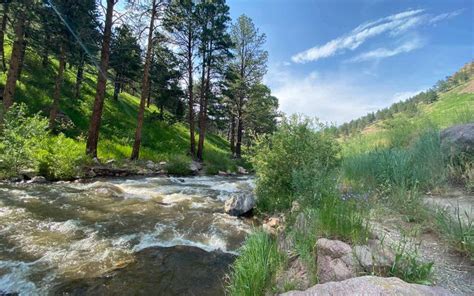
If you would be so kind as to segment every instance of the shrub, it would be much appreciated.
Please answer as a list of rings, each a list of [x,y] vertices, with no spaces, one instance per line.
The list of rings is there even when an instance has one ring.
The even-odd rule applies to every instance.
[[[207,153],[205,153],[204,161],[206,173],[212,175],[216,174],[220,171],[226,172],[227,170],[231,171],[235,171],[236,167],[234,162],[227,153],[220,153],[216,151],[210,151]]]
[[[32,116],[28,116],[28,111],[26,105],[22,104],[14,104],[5,115],[4,120],[2,133],[0,137],[0,169],[2,177],[18,176],[22,170],[35,170],[37,163],[35,156],[41,148],[48,137],[48,120],[38,114]]]
[[[312,200],[311,192],[316,192],[320,185],[326,185],[327,181],[311,183],[304,181],[308,178],[329,178],[331,172],[338,164],[339,146],[332,136],[322,131],[323,125],[309,119],[295,116],[283,119],[277,131],[269,137],[258,140],[254,148],[254,155],[252,159],[253,166],[256,171],[256,181],[257,207],[262,211],[278,211],[289,209],[293,201],[300,198],[308,197]],[[309,194],[305,196],[298,196],[303,191],[299,186],[307,186]]]
[[[48,138],[44,150],[40,151],[36,157],[39,159],[39,173],[47,178],[51,180],[70,179],[77,177],[80,172],[80,166],[86,162],[87,158],[84,152],[84,147],[72,139],[65,137],[62,133],[57,136]]]
[[[174,155],[172,155],[169,159],[169,161],[166,167],[166,169],[169,174],[185,176],[191,174],[190,166],[191,162],[190,158],[184,155],[178,154]]]
[[[276,272],[283,260],[282,256],[279,254],[275,240],[269,235],[261,230],[253,233],[249,236],[240,250],[240,255],[233,264],[232,269],[227,279],[227,285],[226,289],[228,294],[234,296],[250,296],[265,295],[265,290],[269,285],[273,276]]]

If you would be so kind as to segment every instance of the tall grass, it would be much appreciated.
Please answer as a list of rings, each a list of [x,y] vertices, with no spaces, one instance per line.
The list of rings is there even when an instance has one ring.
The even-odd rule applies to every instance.
[[[233,264],[232,269],[228,277],[226,290],[228,295],[237,296],[255,296],[264,295],[271,282],[273,276],[276,272],[278,268],[283,261],[283,257],[279,254],[275,240],[269,235],[262,231],[256,231],[249,236],[240,251],[240,255]]]
[[[434,262],[424,262],[419,259],[418,250],[417,248],[410,248],[405,239],[403,237],[396,248],[395,260],[390,270],[388,275],[398,277],[409,283],[415,283],[429,285],[431,284],[431,280],[432,270]]]
[[[382,187],[387,190],[396,189],[410,190],[415,188],[426,189],[439,185],[444,181],[446,177],[445,173],[446,161],[441,150],[440,145],[439,132],[436,130],[429,130],[424,133],[414,142],[406,148],[390,148],[378,149],[367,153],[348,156],[343,161],[343,168],[344,176],[348,179],[363,184],[367,187],[376,188]]]
[[[443,237],[458,251],[469,256],[474,259],[474,223],[468,212],[462,212],[458,205],[452,215],[446,210],[439,210],[436,214],[436,223]]]

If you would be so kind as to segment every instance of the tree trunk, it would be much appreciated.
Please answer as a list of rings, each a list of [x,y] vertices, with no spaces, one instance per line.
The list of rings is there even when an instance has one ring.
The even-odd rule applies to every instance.
[[[66,45],[62,44],[60,50],[59,62],[59,66],[55,84],[55,87],[53,95],[53,103],[50,111],[49,126],[52,131],[55,127],[55,123],[59,109],[59,102],[61,93],[61,89],[63,82],[64,73],[65,65],[65,46]]]
[[[116,74],[114,81],[114,90],[113,99],[116,101],[118,101],[118,97],[120,92],[120,86],[121,84],[120,79],[121,79],[120,75]]]
[[[190,143],[190,154],[194,160],[196,152],[195,149],[195,135],[194,112],[194,106],[193,83],[193,59],[192,55],[193,51],[192,46],[192,35],[191,28],[188,27],[188,41],[187,52],[188,88],[188,107],[189,117]]]
[[[23,44],[21,48],[20,63],[19,62],[18,76],[18,80],[21,80],[22,71],[24,66],[25,62],[26,51],[27,47],[26,30],[25,31],[23,39]],[[25,28],[25,30],[28,25],[26,22],[24,28]]]
[[[232,115],[231,118],[230,136],[230,147],[232,155],[235,156],[235,122],[236,120],[234,115]]]
[[[204,138],[203,134],[205,133],[204,129],[205,119],[205,111],[206,89],[206,47],[203,50],[201,78],[200,101],[199,100],[200,105],[198,119],[199,134],[197,152],[197,159],[202,162],[203,158],[203,152]]]
[[[148,108],[150,107],[151,99],[151,91],[149,91],[148,94],[146,106]],[[151,88],[151,81],[150,83],[150,90]]]
[[[0,30],[0,55],[1,61],[2,71],[6,71],[6,65],[4,47],[4,38],[7,27],[8,14],[9,10],[9,3],[10,2],[6,1],[3,4],[3,12],[1,25]]]
[[[114,6],[117,0],[107,0],[107,6],[104,31],[103,42],[101,50],[101,58],[95,99],[88,132],[88,137],[86,147],[86,153],[93,157],[97,157],[97,148],[102,114],[106,89],[107,77],[107,73],[109,61],[109,54],[113,16]]]
[[[135,139],[130,159],[134,160],[138,159],[141,143],[143,122],[144,118],[145,105],[148,94],[150,90],[149,75],[150,70],[152,53],[153,43],[153,38],[155,18],[157,10],[157,4],[156,0],[153,0],[152,4],[152,8],[150,20],[148,40],[147,50],[146,54],[142,84],[142,88],[140,104],[138,112],[137,125],[135,135]]]
[[[17,18],[17,22],[15,26],[15,33],[16,39],[13,44],[12,52],[10,60],[10,66],[8,71],[7,78],[4,90],[3,97],[3,111],[6,112],[10,107],[13,103],[14,95],[20,67],[22,48],[24,44],[25,16],[23,12],[20,12]]]
[[[238,112],[238,116],[237,121],[238,119],[237,132],[237,141],[235,149],[235,157],[237,158],[241,158],[241,150],[242,144],[243,128],[242,109],[241,105],[244,99],[240,98],[240,104]]]
[[[78,99],[79,99],[80,96],[81,84],[82,86],[84,68],[85,60],[85,54],[81,52],[80,57],[79,64],[77,70],[75,88],[75,98]]]

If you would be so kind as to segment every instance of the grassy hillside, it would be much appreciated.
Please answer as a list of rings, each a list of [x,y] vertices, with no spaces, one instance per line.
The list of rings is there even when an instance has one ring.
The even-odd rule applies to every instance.
[[[403,146],[422,132],[428,128],[442,129],[456,124],[474,122],[474,76],[470,80],[446,92],[438,92],[438,100],[432,104],[422,103],[418,103],[418,111],[414,114],[410,114],[406,112],[396,113],[392,119],[380,120],[373,123],[364,128],[361,132],[342,139],[345,155],[355,154],[369,151],[375,148],[381,148],[391,146]]]
[[[127,93],[121,93],[118,101],[113,100],[113,95],[112,83],[109,82],[104,108],[98,151],[98,157],[102,160],[113,159],[117,160],[129,158],[135,130],[139,98]],[[159,161],[169,160],[178,156],[187,157],[189,134],[187,126],[180,122],[172,124],[158,119],[159,111],[154,105],[146,110],[140,159]],[[85,140],[94,99],[97,73],[93,67],[88,67],[85,72],[80,99],[74,99],[74,88],[76,69],[68,66],[65,73],[65,80],[60,101],[60,111],[69,117],[73,124],[62,128],[61,131],[67,136],[76,140],[81,149],[85,151]],[[43,116],[48,116],[54,88],[54,81],[59,61],[52,59],[48,68],[43,68],[39,58],[34,52],[28,51],[26,55],[26,60],[21,79],[17,84],[17,89],[14,101],[26,103],[31,113],[40,112]],[[221,137],[209,134],[206,139],[204,157],[208,165],[214,168],[210,170],[227,169],[232,167],[228,152],[228,143]],[[0,84],[5,85],[6,72],[0,77]],[[12,47],[6,46],[7,58],[10,53]]]

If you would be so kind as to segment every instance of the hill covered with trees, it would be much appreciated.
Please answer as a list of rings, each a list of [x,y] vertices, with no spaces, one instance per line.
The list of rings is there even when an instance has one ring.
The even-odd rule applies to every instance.
[[[47,118],[47,128],[37,122],[32,125],[46,129],[45,133],[34,133],[22,143],[15,143],[15,136],[3,139],[3,171],[5,176],[28,170],[38,170],[44,159],[37,159],[39,155],[62,155],[72,168],[97,157],[102,161],[136,159],[185,163],[195,160],[207,163],[210,172],[235,169],[235,164],[242,156],[243,147],[250,146],[255,136],[271,132],[276,128],[278,101],[261,81],[265,73],[268,53],[264,49],[266,38],[247,16],[243,15],[233,22],[229,15],[229,8],[225,1],[130,1],[119,7],[116,0],[105,1],[103,6],[98,1],[27,1],[2,3],[1,57],[2,74],[0,82],[3,104],[2,119],[29,121],[32,114],[38,114],[40,122]],[[59,137],[70,144],[67,151],[50,151],[53,143],[33,145],[37,140],[34,134],[41,134],[55,142]],[[16,155],[9,147],[23,151],[22,156]],[[57,178],[70,178],[76,173],[71,172]],[[20,125],[13,122],[5,127],[14,129]]]

